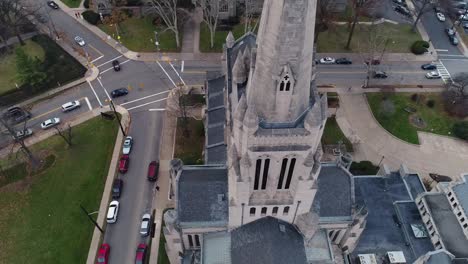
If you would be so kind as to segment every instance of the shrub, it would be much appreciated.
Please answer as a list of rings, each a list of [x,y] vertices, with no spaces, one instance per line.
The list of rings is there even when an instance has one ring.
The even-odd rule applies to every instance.
[[[455,135],[457,137],[461,139],[468,140],[468,121],[462,121],[454,124],[453,128],[453,132]]]
[[[419,98],[418,94],[412,94],[411,96],[411,100],[415,102],[418,101],[418,96]]]
[[[89,23],[93,25],[95,25],[99,22],[100,18],[99,14],[96,13],[96,12],[89,10],[82,12],[82,14],[83,18]]]
[[[433,108],[435,105],[435,101],[433,100],[428,100],[426,104],[428,106],[426,107]]]
[[[378,166],[374,166],[370,161],[362,161],[357,163],[355,162],[354,162],[351,164],[350,171],[353,175],[374,175],[378,172],[379,168]]]
[[[429,43],[425,41],[419,40],[414,42],[411,47],[411,50],[414,54],[419,55],[425,53],[429,47]]]
[[[89,5],[89,0],[84,0],[83,5],[87,10],[90,6]]]

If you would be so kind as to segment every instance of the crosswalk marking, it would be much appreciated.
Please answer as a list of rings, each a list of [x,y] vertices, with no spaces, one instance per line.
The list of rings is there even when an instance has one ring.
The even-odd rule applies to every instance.
[[[448,71],[445,66],[440,59],[437,63],[436,61],[435,64],[437,68],[437,70],[441,77],[445,84],[448,80],[452,80],[450,73]]]

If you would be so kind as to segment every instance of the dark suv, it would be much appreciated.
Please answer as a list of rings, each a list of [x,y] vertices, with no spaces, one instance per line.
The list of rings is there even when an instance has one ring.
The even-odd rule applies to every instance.
[[[373,78],[382,79],[386,78],[388,77],[386,73],[382,71],[374,71],[373,76]]]
[[[19,123],[24,121],[30,118],[32,116],[31,115],[28,111],[21,109],[23,108],[18,107],[14,106],[16,107],[11,107],[6,110],[3,114],[3,118],[7,120],[12,123]]]
[[[111,97],[114,97],[112,98],[123,96],[128,94],[128,90],[125,88],[118,88],[120,89],[113,90],[111,93]]]
[[[115,179],[113,183],[112,192],[112,197],[113,199],[117,199],[120,198],[122,191],[123,187],[123,183],[122,179]]]
[[[113,62],[112,60],[112,63],[114,71],[120,71],[120,68],[121,70],[120,64],[118,60],[114,60]]]

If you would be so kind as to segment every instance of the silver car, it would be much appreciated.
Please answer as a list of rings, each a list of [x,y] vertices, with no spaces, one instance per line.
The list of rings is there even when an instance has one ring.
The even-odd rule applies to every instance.
[[[45,121],[41,123],[41,128],[43,129],[47,129],[54,126],[59,124],[60,122],[60,118],[50,118],[52,119],[45,120]]]
[[[151,228],[151,215],[148,213],[147,213],[143,215],[140,228],[140,234],[143,236],[148,236],[150,232]]]
[[[128,155],[131,151],[131,150],[133,143],[133,138],[131,136],[127,136],[125,139],[124,144],[123,142],[123,147],[122,152],[124,155]]]
[[[76,36],[74,39],[77,44],[82,47],[86,45],[86,44],[83,38],[79,36]]]

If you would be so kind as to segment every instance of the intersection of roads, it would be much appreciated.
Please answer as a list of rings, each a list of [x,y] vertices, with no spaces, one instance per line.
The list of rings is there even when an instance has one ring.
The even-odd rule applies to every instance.
[[[147,181],[146,176],[148,164],[153,160],[158,160],[161,134],[163,113],[169,91],[179,83],[184,82],[189,86],[203,86],[207,71],[221,71],[221,62],[184,61],[184,71],[181,73],[181,62],[159,60],[156,55],[154,62],[144,62],[128,59],[79,23],[72,17],[60,10],[54,10],[49,12],[57,30],[65,33],[67,38],[71,40],[76,36],[81,36],[86,42],[83,50],[90,58],[91,63],[99,69],[100,73],[96,79],[65,91],[52,98],[34,104],[31,109],[32,116],[27,125],[34,131],[40,131],[40,122],[53,117],[60,117],[64,122],[87,111],[107,105],[113,100],[114,104],[122,106],[131,113],[131,125],[128,132],[134,139],[134,144],[130,158],[130,168],[126,174],[117,176],[124,180],[123,194],[120,199],[120,209],[117,223],[108,225],[103,242],[110,244],[112,249],[110,258],[113,263],[132,263],[137,245],[149,239],[141,237],[138,231],[142,215],[151,210],[156,185]],[[439,60],[435,62],[438,66],[438,70],[445,80],[450,78],[450,74],[458,73],[463,69],[468,69],[468,62],[458,49],[451,46],[443,32],[444,26],[439,23],[430,11],[421,20],[427,30],[432,42],[439,54]],[[363,64],[356,61],[351,65],[318,65],[318,84],[333,84],[338,87],[362,85],[366,75],[366,69]],[[442,80],[429,80],[424,77],[425,72],[419,66],[425,62],[402,61],[390,61],[378,67],[390,74],[386,80],[372,80],[379,84],[411,83],[426,84],[440,84]],[[64,103],[80,99],[82,107],[69,113],[62,113],[60,107]],[[109,95],[111,91],[125,86],[129,91],[128,95],[113,99]],[[122,70],[116,73],[112,67],[112,60],[119,60]],[[79,45],[73,44],[78,49]]]

